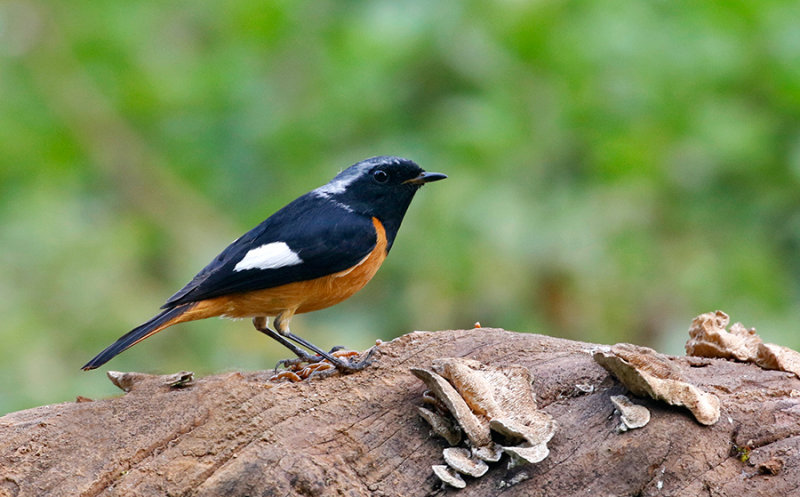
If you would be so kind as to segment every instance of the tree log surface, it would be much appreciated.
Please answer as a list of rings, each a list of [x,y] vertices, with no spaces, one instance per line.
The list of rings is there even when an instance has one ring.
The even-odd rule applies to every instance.
[[[423,496],[443,493],[462,496],[639,496],[787,496],[800,494],[800,380],[790,374],[724,360],[674,357],[670,359],[689,382],[720,397],[723,412],[719,422],[709,427],[698,424],[685,409],[629,396],[650,409],[653,417],[645,428],[619,433],[609,396],[627,391],[592,359],[590,351],[598,345],[495,329],[480,329],[412,333],[381,345],[377,363],[358,373],[295,383],[269,383],[270,371],[223,374],[199,379],[191,386],[178,389],[166,387],[162,377],[152,375],[118,398],[44,406],[0,417],[0,496],[78,495],[83,496]],[[549,445],[551,455],[539,464],[508,469],[505,458],[480,479],[467,478],[466,490],[442,489],[430,466],[443,463],[444,440],[434,437],[417,412],[425,386],[408,371],[412,367],[430,368],[433,358],[467,357],[496,366],[519,364],[531,369],[539,407],[554,417],[560,427]],[[749,460],[742,462],[732,446],[751,448]],[[590,394],[575,385],[594,385]],[[512,486],[502,483],[528,476]]]

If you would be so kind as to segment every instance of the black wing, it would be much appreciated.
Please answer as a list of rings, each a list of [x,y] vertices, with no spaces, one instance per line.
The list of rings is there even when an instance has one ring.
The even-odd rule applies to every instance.
[[[336,203],[313,194],[307,194],[292,202],[232,243],[201,271],[183,288],[167,300],[163,308],[170,308],[182,304],[234,293],[265,289],[299,281],[314,279],[347,269],[357,264],[373,250],[377,242],[377,235],[371,218],[355,213]],[[270,269],[250,269],[235,271],[234,268],[250,250],[272,242],[283,242],[303,260],[299,264]]]

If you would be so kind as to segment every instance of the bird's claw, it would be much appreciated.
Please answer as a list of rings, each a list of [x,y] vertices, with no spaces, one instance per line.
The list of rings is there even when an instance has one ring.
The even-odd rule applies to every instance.
[[[322,377],[331,375],[338,370],[344,373],[350,373],[362,370],[372,363],[372,357],[377,347],[373,347],[368,350],[363,360],[354,363],[349,360],[362,354],[357,351],[345,350],[340,345],[330,350],[327,358],[320,355],[305,354],[305,356],[279,361],[272,376],[269,381],[288,380],[296,382],[313,377]],[[284,371],[278,371],[279,367],[284,367]]]

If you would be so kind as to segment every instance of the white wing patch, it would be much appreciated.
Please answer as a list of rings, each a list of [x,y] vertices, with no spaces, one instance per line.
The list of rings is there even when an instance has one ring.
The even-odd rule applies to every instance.
[[[234,271],[241,271],[251,269],[273,269],[300,264],[304,261],[293,251],[289,247],[285,242],[272,242],[248,251],[242,259],[234,266]]]

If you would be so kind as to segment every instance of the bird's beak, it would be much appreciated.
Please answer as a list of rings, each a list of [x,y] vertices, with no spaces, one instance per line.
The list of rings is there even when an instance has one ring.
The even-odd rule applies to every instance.
[[[402,183],[406,184],[421,185],[430,182],[441,180],[447,178],[447,175],[441,173],[431,172],[422,172],[421,174],[414,178],[407,180]]]

